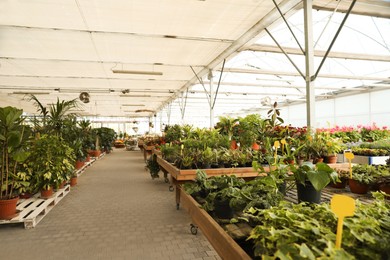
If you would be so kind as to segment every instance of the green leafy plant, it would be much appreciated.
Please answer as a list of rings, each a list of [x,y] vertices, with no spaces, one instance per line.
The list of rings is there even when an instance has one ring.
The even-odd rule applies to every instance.
[[[24,118],[22,116],[23,111],[13,107],[0,107],[0,157],[1,155],[0,164],[0,199],[9,199],[15,196],[14,192],[19,192],[23,191],[23,188],[28,186],[29,184],[27,177],[24,173],[20,172],[22,165],[28,157],[29,153],[24,142],[25,136],[23,122]]]
[[[368,184],[372,184],[374,181],[374,177],[376,174],[375,172],[377,171],[375,167],[371,165],[361,164],[363,165],[354,165],[352,168],[352,179],[357,181],[361,183]]]
[[[390,204],[384,201],[383,194],[375,193],[376,201],[371,204],[363,204],[357,201],[354,217],[345,218],[342,245],[342,249],[335,249],[336,216],[331,212],[328,204],[309,205],[303,204],[294,204],[287,202],[282,202],[277,206],[267,209],[261,209],[251,208],[246,211],[244,217],[255,225],[248,240],[254,243],[254,255],[263,259],[365,259],[389,259],[390,253],[390,246],[388,242],[390,238]]]
[[[264,120],[272,127],[274,127],[284,123],[284,121],[280,116],[280,109],[276,106],[279,105],[275,101],[271,108],[267,113],[268,118]]]
[[[147,162],[146,166],[149,171],[152,178],[152,179],[159,178],[158,172],[159,174],[160,170],[160,167],[157,161],[157,156],[156,154],[152,154],[147,160]]]
[[[321,190],[330,183],[331,180],[336,181],[338,177],[337,172],[326,164],[324,163],[318,163],[315,165],[309,162],[305,162],[300,166],[291,166],[292,171],[296,182],[305,185],[309,181],[317,191]]]
[[[27,161],[28,166],[34,173],[33,177],[31,181],[40,189],[58,188],[62,182],[68,180],[75,175],[74,166],[76,160],[73,149],[69,147],[63,139],[56,135],[43,135],[34,141],[31,147],[31,154]]]

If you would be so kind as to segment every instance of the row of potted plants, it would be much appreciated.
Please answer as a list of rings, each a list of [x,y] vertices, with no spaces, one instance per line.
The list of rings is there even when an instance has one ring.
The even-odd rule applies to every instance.
[[[193,196],[197,202],[229,232],[228,225],[236,224],[236,228],[244,228],[240,233],[244,238],[236,240],[252,258],[273,259],[354,259],[385,259],[389,257],[390,248],[387,242],[390,238],[390,231],[388,225],[390,218],[390,204],[384,200],[383,194],[374,194],[378,198],[372,205],[364,205],[357,202],[357,208],[354,216],[346,219],[343,236],[343,249],[335,248],[336,217],[327,204],[293,204],[282,200],[281,186],[272,173],[248,182],[234,176],[221,176],[208,178],[204,172],[198,171],[196,180],[191,183],[184,184],[185,191]],[[325,165],[315,167],[295,166],[301,173],[294,173],[295,178],[298,183],[303,182],[297,174],[304,174],[310,178],[311,171],[322,172],[330,178],[331,174]],[[277,172],[284,175],[284,170]]]
[[[105,128],[91,129],[89,121],[77,121],[75,115],[69,114],[69,109],[76,107],[76,100],[68,101],[58,101],[46,108],[34,97],[30,97],[39,110],[40,116],[29,118],[23,117],[23,111],[14,107],[0,107],[0,176],[1,180],[0,193],[0,212],[2,212],[2,205],[12,201],[12,207],[8,212],[0,213],[2,219],[8,218],[15,213],[19,195],[30,195],[42,190],[42,197],[49,197],[54,189],[58,189],[67,182],[77,177],[75,169],[76,161],[85,161],[89,152],[100,147],[100,142],[106,148],[111,144],[115,134],[112,129]]]

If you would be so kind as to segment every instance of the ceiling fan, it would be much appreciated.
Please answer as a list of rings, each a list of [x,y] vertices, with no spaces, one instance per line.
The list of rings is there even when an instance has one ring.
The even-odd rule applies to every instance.
[[[79,99],[84,103],[89,103],[90,101],[90,96],[88,92],[81,92],[79,96]]]

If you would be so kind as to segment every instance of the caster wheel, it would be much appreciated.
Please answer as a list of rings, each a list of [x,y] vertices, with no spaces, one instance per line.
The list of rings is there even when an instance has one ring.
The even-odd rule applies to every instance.
[[[180,209],[180,205],[178,203],[176,206],[177,211],[178,210]]]
[[[170,192],[173,192],[174,191],[174,187],[172,186],[170,186],[169,189]]]
[[[198,229],[198,227],[192,224],[189,226],[191,226],[190,229],[192,235],[197,235]]]
[[[165,183],[169,183],[169,182],[168,178],[166,178],[164,179]]]

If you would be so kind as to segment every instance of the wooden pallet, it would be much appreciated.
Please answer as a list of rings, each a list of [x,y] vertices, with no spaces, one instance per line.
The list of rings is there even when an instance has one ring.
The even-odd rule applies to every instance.
[[[24,223],[25,229],[29,229],[33,228],[50,212],[53,207],[59,203],[70,191],[70,185],[66,185],[64,188],[59,190],[53,194],[50,198],[46,199],[41,198],[39,193],[28,199],[20,199],[17,205],[17,209],[18,213],[15,217],[9,220],[0,220],[0,224]]]

